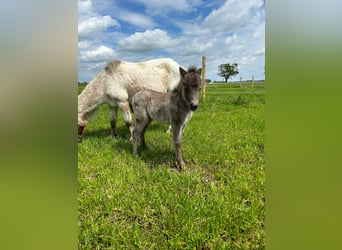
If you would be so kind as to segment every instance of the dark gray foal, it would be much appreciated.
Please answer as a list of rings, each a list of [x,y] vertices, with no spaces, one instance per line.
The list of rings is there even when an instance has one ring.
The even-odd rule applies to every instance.
[[[202,86],[200,75],[201,75],[201,69],[196,69],[196,67],[191,67],[186,71],[180,67],[181,79],[178,87],[173,92],[165,93],[158,92],[151,90],[144,90],[136,94],[132,99],[132,104],[135,120],[135,126],[133,132],[133,155],[137,154],[137,146],[139,137],[142,148],[146,146],[144,135],[148,126],[153,119],[161,123],[171,124],[172,131],[175,148],[175,153],[178,166],[181,168],[184,164],[181,152],[181,141],[183,132],[187,122],[191,119],[192,114],[199,106],[199,91]]]

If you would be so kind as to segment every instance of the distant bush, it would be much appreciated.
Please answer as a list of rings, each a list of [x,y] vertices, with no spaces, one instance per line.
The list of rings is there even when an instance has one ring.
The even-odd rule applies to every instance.
[[[237,99],[233,100],[233,101],[232,103],[236,106],[244,105],[248,104],[248,102],[245,98],[240,95],[239,95]]]

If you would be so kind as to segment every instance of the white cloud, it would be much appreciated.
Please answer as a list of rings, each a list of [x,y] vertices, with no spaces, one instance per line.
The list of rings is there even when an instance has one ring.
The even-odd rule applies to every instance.
[[[90,0],[82,1],[79,0],[78,3],[78,12],[81,13],[90,13],[92,10],[92,2]]]
[[[265,55],[265,48],[261,48],[263,49],[258,49],[260,50],[256,51],[255,55]]]
[[[81,51],[80,54],[80,58],[82,62],[94,62],[107,61],[112,59],[115,57],[115,53],[114,50],[105,46],[101,46],[96,49],[91,51]]]
[[[213,10],[205,19],[202,25],[203,28],[212,33],[221,32],[228,32],[233,30],[241,25],[248,20],[251,16],[251,11],[263,5],[263,0],[246,0],[242,1],[238,0],[228,0],[223,6],[218,9]]]
[[[102,68],[107,64],[107,61],[103,61],[101,62],[95,63],[93,63],[89,64],[91,63],[86,64],[87,71],[88,70],[90,71],[93,70],[99,71]]]
[[[234,35],[230,36],[227,37],[225,41],[226,44],[230,44],[235,41],[237,40],[237,35],[235,32]]]
[[[174,25],[181,29],[184,35],[200,35],[207,34],[208,32],[208,31],[202,28],[199,23],[191,22],[192,21],[185,22],[181,20],[175,20],[177,21],[172,21]]]
[[[187,36],[180,39],[178,39],[179,44],[181,44],[181,48],[179,47],[175,47],[170,50],[171,51],[176,54],[182,55],[185,56],[196,56],[200,57],[205,54],[212,50],[216,43],[216,38],[195,37],[195,38],[191,36]]]
[[[140,27],[147,28],[156,26],[155,22],[150,17],[132,12],[124,10],[121,10],[116,13],[116,18],[131,24],[135,26]]]
[[[119,26],[119,23],[115,20],[113,19],[109,16],[105,16],[101,17],[92,17],[86,21],[82,22],[78,25],[78,33],[79,37],[87,37],[90,35],[103,30],[107,29],[108,27],[115,26]]]
[[[202,1],[200,0],[162,0],[164,1],[156,0],[135,0],[135,2],[139,2],[143,4],[147,7],[147,11],[150,13],[155,14],[162,14],[166,12],[172,11],[185,12],[193,11],[195,6],[201,5]]]
[[[208,7],[209,2],[201,0],[194,1],[188,0],[134,0],[145,6],[140,9],[127,7],[119,2],[104,0],[88,0],[79,2],[79,25],[84,24],[94,17],[100,22],[94,22],[84,29],[79,38],[79,73],[81,81],[93,78],[102,67],[110,60],[117,58],[122,60],[136,62],[159,57],[170,57],[185,67],[195,64],[200,68],[202,55],[207,55],[207,78],[214,80],[220,79],[217,75],[217,66],[223,63],[238,63],[240,72],[237,78],[250,79],[253,74],[256,79],[264,79],[265,29],[265,12],[263,6],[263,0],[248,0],[240,1],[236,0],[218,1]],[[105,15],[111,16],[109,22],[115,18],[120,24],[120,29],[108,32],[105,19],[103,19]],[[126,0],[132,4],[133,0]],[[174,29],[175,25],[180,29]],[[91,34],[86,36],[87,32]]]
[[[108,46],[108,41],[113,41],[107,38],[113,36],[113,32],[107,32],[109,27],[120,27],[119,23],[108,15],[101,14],[98,10],[98,3],[93,0],[88,0],[82,1],[78,0],[78,36],[79,40],[78,44],[79,56],[79,74],[86,76],[89,79],[93,78],[99,70],[101,68],[110,60],[114,59],[117,55],[116,51]]]
[[[239,60],[238,64],[241,65],[251,65],[256,59],[256,57],[252,56],[244,56]]]
[[[238,45],[231,46],[231,50],[234,51],[238,52],[239,51],[240,51],[245,48],[245,45],[243,44],[236,44]]]
[[[81,41],[79,42],[78,43],[78,48],[81,49],[85,49],[89,48],[91,44],[90,43],[89,41]]]
[[[257,38],[261,36],[265,36],[265,22],[260,23],[257,27],[256,27],[254,32],[253,35],[254,38]]]
[[[175,44],[175,41],[170,38],[166,32],[159,29],[153,30],[147,30],[144,32],[138,32],[118,42],[118,48],[119,50],[135,52],[148,52],[166,49]]]

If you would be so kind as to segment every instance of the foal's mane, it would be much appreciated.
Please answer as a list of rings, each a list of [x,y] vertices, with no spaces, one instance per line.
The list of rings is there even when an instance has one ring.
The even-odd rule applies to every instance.
[[[189,67],[187,71],[187,73],[196,73],[197,71],[197,67],[194,65],[193,65]]]
[[[194,65],[190,66],[189,67],[187,70],[187,73],[185,74],[193,73],[197,73],[197,67]],[[179,83],[178,86],[171,92],[176,92],[180,91],[183,85],[183,78],[181,78]]]

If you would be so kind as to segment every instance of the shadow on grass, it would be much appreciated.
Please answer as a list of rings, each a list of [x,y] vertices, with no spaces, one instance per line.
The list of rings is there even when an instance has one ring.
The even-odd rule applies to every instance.
[[[146,164],[152,168],[154,168],[158,167],[162,165],[165,165],[172,168],[177,167],[176,165],[174,149],[170,147],[156,148],[152,148],[150,147],[146,149],[141,149],[139,150],[140,152],[139,156]]]
[[[111,129],[109,128],[91,129],[86,129],[84,137],[93,138],[103,138],[110,137],[111,135]],[[117,138],[129,139],[130,137],[130,133],[128,127],[124,125],[117,127]],[[153,122],[148,126],[148,131],[154,131],[158,130],[167,132],[168,125]]]
[[[174,148],[173,146],[168,147],[164,147],[153,145],[153,142],[143,149],[138,143],[138,157],[142,160],[149,166],[152,168],[158,167],[162,165],[165,165],[172,168],[177,168],[176,164]],[[132,142],[129,140],[130,136],[129,130],[127,126],[123,125],[117,127],[117,137],[113,138],[113,150],[120,152],[124,152],[128,154],[132,154]],[[111,138],[111,129],[107,127],[108,128],[90,129],[86,131],[83,139],[87,138],[91,140],[94,139],[100,139]],[[147,133],[150,131],[160,131],[166,134],[169,125],[152,122],[148,128]]]
[[[93,129],[85,132],[85,133],[84,137],[93,138],[93,139],[98,138],[104,138],[111,137],[111,129],[109,128],[102,128],[98,129]],[[129,139],[130,135],[130,134],[129,130],[127,126],[121,126],[117,128],[117,138]]]

